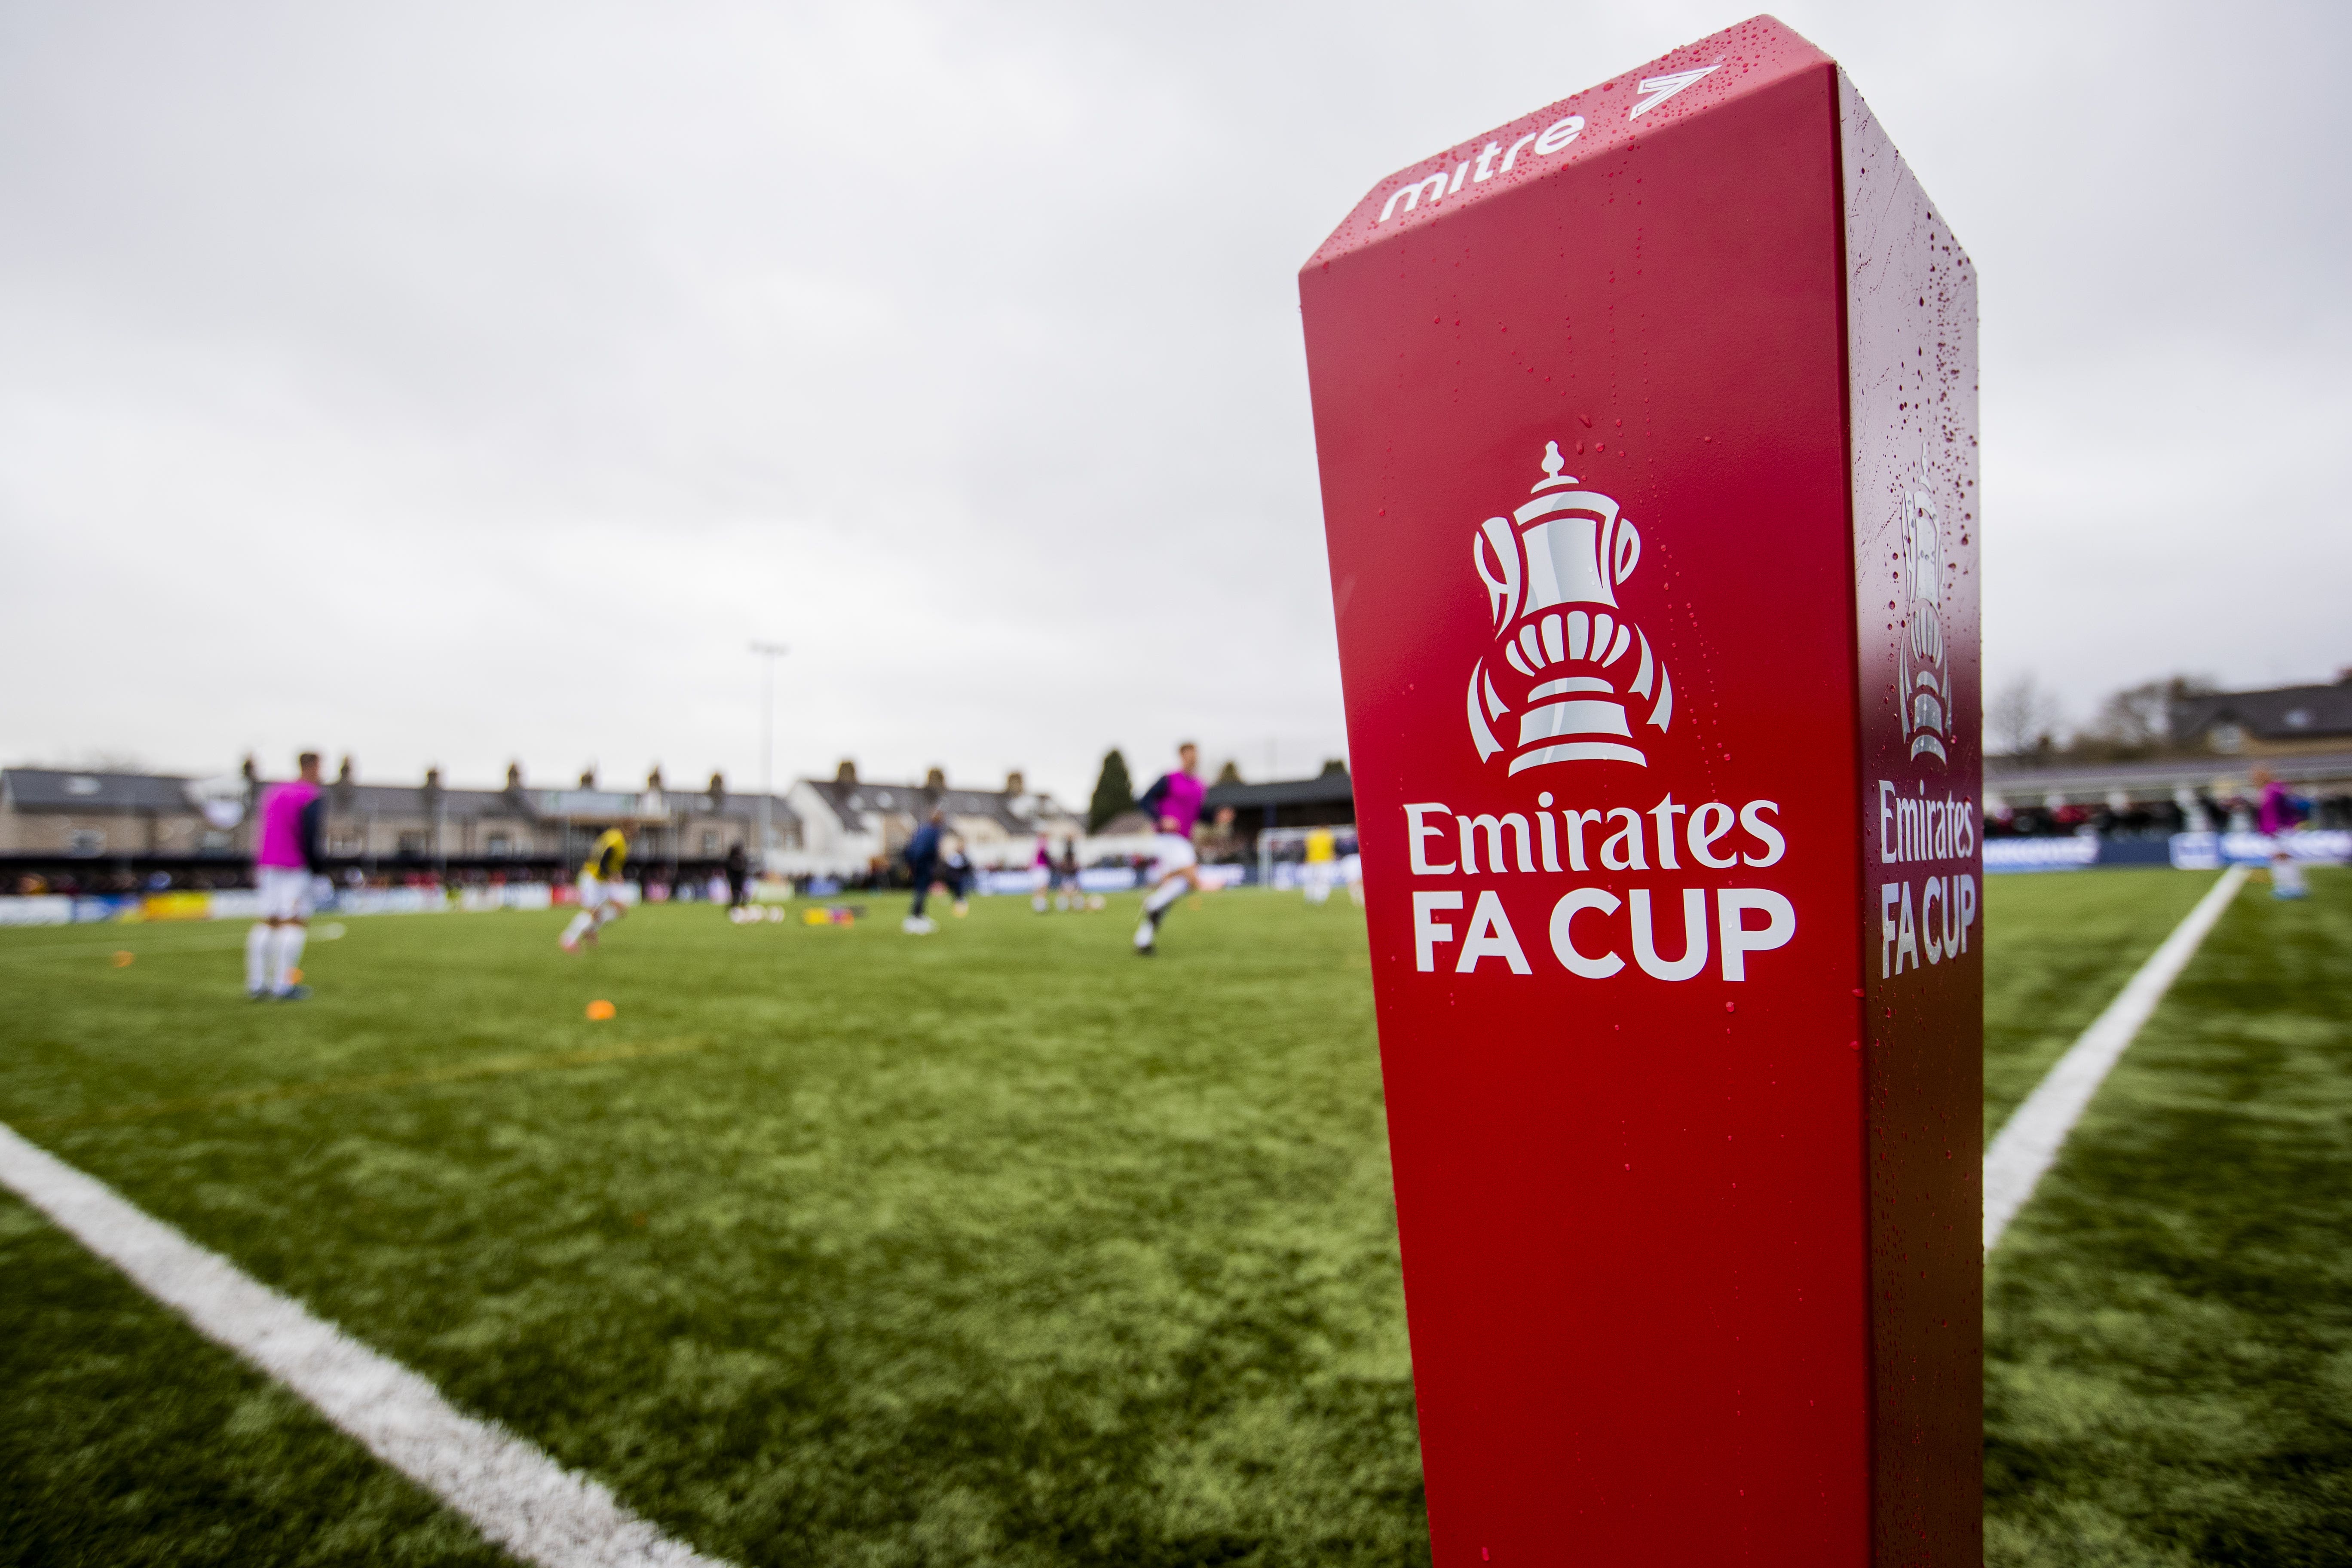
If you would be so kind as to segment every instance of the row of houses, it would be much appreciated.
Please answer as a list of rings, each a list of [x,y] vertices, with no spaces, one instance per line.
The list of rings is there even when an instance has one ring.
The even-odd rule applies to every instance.
[[[668,788],[656,769],[640,789],[604,787],[589,773],[569,787],[534,788],[511,766],[502,789],[447,786],[436,768],[414,785],[362,783],[347,757],[325,788],[324,849],[331,864],[367,877],[559,875],[576,865],[603,826],[623,826],[644,862],[682,869],[719,864],[735,847],[794,841],[797,821],[782,799],[732,794],[719,774],[700,790]],[[125,872],[204,886],[238,879],[252,852],[252,804],[264,782],[249,762],[244,773],[222,777],[24,767],[0,769],[0,864],[12,872],[89,883],[93,877]]]
[[[2029,834],[2093,830],[2105,834],[2163,834],[2179,830],[2251,829],[2261,790],[2253,780],[2258,767],[2311,802],[2318,826],[2352,827],[2352,669],[2332,683],[2188,695],[2168,705],[2168,755],[2105,762],[2032,756],[1987,758],[1984,805],[1990,827]]]
[[[830,779],[801,778],[781,795],[736,794],[717,773],[701,788],[672,788],[656,767],[640,788],[607,787],[590,772],[565,787],[532,787],[512,765],[500,789],[450,787],[433,768],[417,784],[362,784],[347,756],[327,788],[326,852],[338,871],[376,879],[566,878],[604,826],[626,828],[638,870],[672,879],[709,875],[737,848],[783,875],[856,875],[893,859],[935,808],[981,866],[1026,865],[1040,836],[1093,863],[1148,853],[1150,825],[1132,812],[1090,834],[1081,816],[1013,773],[999,789],[950,784],[936,768],[919,784],[863,781],[849,761]],[[2170,713],[2174,756],[2132,763],[2047,764],[2028,757],[1988,759],[1985,806],[1989,816],[2016,831],[2221,826],[2245,815],[2251,768],[2259,763],[2320,804],[2323,817],[2352,821],[2352,674],[2336,683],[2187,697]],[[251,851],[251,803],[262,783],[249,760],[242,773],[217,777],[31,767],[0,768],[0,889],[33,877],[88,888],[152,881],[216,887],[242,881]],[[1207,792],[1212,811],[1231,807],[1234,821],[1205,848],[1244,856],[1260,830],[1352,823],[1352,782],[1340,763],[1312,778],[1245,784],[1230,778]]]
[[[1040,836],[1092,863],[1148,853],[1150,825],[1133,813],[1090,834],[1084,818],[1013,773],[998,789],[951,785],[936,768],[919,784],[862,781],[849,761],[830,779],[800,779],[781,795],[735,794],[716,773],[701,789],[670,787],[656,768],[639,789],[606,787],[590,773],[564,788],[531,787],[513,765],[501,789],[447,786],[435,768],[415,784],[363,784],[347,757],[325,788],[324,850],[336,873],[374,880],[551,879],[571,876],[601,830],[615,825],[629,832],[635,869],[672,880],[709,876],[738,848],[781,875],[856,876],[892,859],[935,809],[981,867],[1028,865]],[[264,782],[249,762],[242,773],[215,776],[22,767],[0,769],[0,888],[30,879],[89,889],[134,885],[230,886],[243,880],[252,849],[252,804]],[[1352,820],[1352,798],[1344,771],[1291,784],[1217,786],[1209,803],[1235,806],[1241,829]]]

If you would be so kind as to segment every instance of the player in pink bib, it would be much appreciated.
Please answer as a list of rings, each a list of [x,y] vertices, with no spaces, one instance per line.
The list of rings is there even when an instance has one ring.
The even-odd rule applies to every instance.
[[[246,945],[247,994],[254,1000],[299,1000],[310,995],[310,989],[297,981],[311,907],[311,883],[320,868],[324,802],[320,784],[320,757],[307,751],[298,757],[299,780],[268,785],[262,792],[255,816],[255,862],[260,919],[249,931]]]
[[[1152,818],[1155,830],[1152,864],[1148,874],[1150,889],[1144,901],[1143,917],[1134,935],[1133,945],[1139,956],[1155,954],[1157,931],[1168,909],[1186,891],[1199,891],[1204,886],[1198,868],[1198,855],[1192,837],[1204,804],[1205,787],[1197,776],[1198,747],[1187,742],[1179,747],[1180,770],[1161,775],[1137,803]]]

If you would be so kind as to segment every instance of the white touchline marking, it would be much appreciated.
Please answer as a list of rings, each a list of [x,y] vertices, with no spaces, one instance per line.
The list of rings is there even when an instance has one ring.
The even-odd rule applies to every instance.
[[[2229,868],[2054,1066],[2000,1131],[1983,1159],[1983,1249],[1989,1254],[2052,1164],[2079,1116],[2247,879],[2246,867]]]
[[[632,1514],[600,1483],[565,1468],[535,1447],[493,1423],[462,1415],[420,1375],[365,1346],[131,1204],[100,1181],[65,1163],[0,1122],[0,1181],[152,1296],[183,1313],[197,1329],[289,1387],[383,1461],[410,1478],[471,1521],[485,1536],[526,1561],[551,1568],[723,1568]]]

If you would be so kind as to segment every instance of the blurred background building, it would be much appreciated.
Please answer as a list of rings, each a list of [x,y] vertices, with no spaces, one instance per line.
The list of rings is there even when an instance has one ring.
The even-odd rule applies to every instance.
[[[529,788],[516,766],[498,790],[448,786],[433,768],[416,784],[362,784],[348,756],[325,787],[324,847],[331,875],[373,882],[560,880],[571,876],[603,827],[619,825],[631,834],[633,874],[674,881],[709,877],[739,846],[756,855],[763,825],[779,852],[799,845],[802,826],[788,801],[731,793],[718,773],[701,789],[668,789],[656,767],[640,789],[600,787],[593,773],[561,789]],[[14,890],[30,878],[59,891],[127,891],[141,887],[228,888],[248,880],[253,801],[263,784],[249,762],[243,774],[212,779],[173,774],[21,767],[0,769],[0,885]]]

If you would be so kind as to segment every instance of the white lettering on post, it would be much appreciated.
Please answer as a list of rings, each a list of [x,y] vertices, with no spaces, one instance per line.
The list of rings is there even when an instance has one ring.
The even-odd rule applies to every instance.
[[[1401,187],[1389,197],[1376,223],[1388,221],[1393,215],[1400,200],[1403,201],[1404,210],[1409,213],[1418,205],[1425,192],[1433,203],[1443,199],[1447,193],[1447,176],[1442,171],[1415,184]]]
[[[1496,894],[1490,889],[1480,893],[1454,968],[1457,973],[1474,973],[1481,958],[1502,957],[1514,974],[1526,975],[1532,972]]]
[[[1536,142],[1534,151],[1541,155],[1552,155],[1563,151],[1574,142],[1586,124],[1582,115],[1571,115],[1549,126]]]
[[[1412,893],[1417,970],[1425,973],[1434,972],[1434,945],[1454,941],[1453,927],[1430,919],[1435,911],[1459,910],[1464,906],[1462,892],[1416,890]]]
[[[1643,848],[1641,815],[1630,807],[1611,808],[1607,815],[1610,821],[1623,820],[1624,826],[1607,838],[1601,847],[1601,866],[1610,870],[1648,870]]]
[[[1588,826],[1599,826],[1603,820],[1603,814],[1597,809],[1578,811],[1563,809],[1560,814],[1562,823],[1568,834],[1570,869],[1580,873],[1589,869],[1585,851],[1585,830]]]
[[[1894,949],[1900,931],[1895,914],[1895,905],[1901,890],[1900,883],[1890,881],[1882,883],[1880,890],[1882,948],[1882,978],[1890,978],[1894,973],[1892,966]]]
[[[1740,823],[1764,847],[1763,855],[1744,854],[1742,858],[1744,864],[1756,868],[1768,868],[1779,862],[1786,853],[1786,842],[1781,833],[1762,817],[1765,812],[1778,812],[1777,803],[1769,800],[1758,800],[1748,803],[1740,812]]]
[[[1712,869],[1730,869],[1738,864],[1738,856],[1717,857],[1713,847],[1716,842],[1728,834],[1735,821],[1733,809],[1724,802],[1709,802],[1693,810],[1687,827],[1687,841],[1694,858],[1702,865]]]
[[[1454,874],[1458,868],[1452,860],[1441,866],[1429,863],[1423,845],[1427,837],[1442,836],[1444,832],[1444,827],[1428,826],[1422,819],[1422,814],[1430,813],[1451,816],[1450,810],[1443,802],[1406,805],[1403,808],[1408,819],[1409,858],[1411,872],[1420,876]]]
[[[1660,869],[1672,870],[1680,868],[1675,854],[1675,832],[1673,818],[1676,813],[1687,813],[1688,807],[1675,805],[1669,793],[1650,811],[1657,823],[1657,839],[1659,866]]]
[[[1463,873],[1475,874],[1479,868],[1475,836],[1482,831],[1486,835],[1486,870],[1503,873],[1510,868],[1504,860],[1503,832],[1507,826],[1514,831],[1518,871],[1532,873],[1535,868],[1531,857],[1529,824],[1519,813],[1509,813],[1498,817],[1489,813],[1474,817],[1458,816]]]
[[[1791,900],[1776,890],[1752,889],[1727,889],[1717,891],[1717,901],[1722,977],[1728,982],[1744,982],[1746,953],[1770,951],[1786,945],[1794,936],[1797,917]],[[1761,929],[1746,928],[1744,916],[1751,910],[1764,914],[1767,921]]]
[[[1670,962],[1661,958],[1656,950],[1653,923],[1652,895],[1648,889],[1634,889],[1631,894],[1631,928],[1636,963],[1645,973],[1661,980],[1680,982],[1696,976],[1706,966],[1709,947],[1705,889],[1696,888],[1684,889],[1684,952],[1680,957]]]
[[[1556,904],[1549,921],[1549,940],[1555,954],[1569,972],[1586,979],[1607,979],[1625,968],[1624,959],[1612,951],[1589,957],[1575,945],[1572,931],[1574,916],[1587,910],[1612,915],[1622,906],[1619,898],[1601,889],[1577,889],[1563,896]]]

